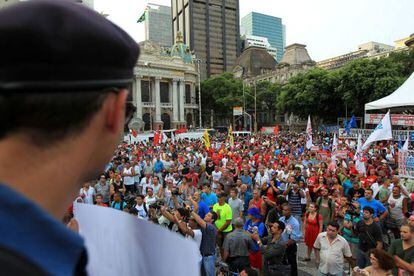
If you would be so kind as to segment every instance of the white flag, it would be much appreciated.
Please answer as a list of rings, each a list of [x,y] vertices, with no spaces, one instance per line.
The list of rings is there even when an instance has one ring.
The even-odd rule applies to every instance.
[[[408,151],[409,143],[409,135],[408,135],[406,140],[402,148],[401,147],[401,151]]]
[[[331,158],[334,162],[336,159],[336,153],[338,145],[337,136],[336,138],[336,133],[334,133],[333,141],[332,146],[332,158]]]
[[[161,141],[162,143],[166,143],[168,138],[168,137],[165,133],[165,132],[162,133],[162,137]]]
[[[171,134],[171,139],[172,143],[175,143],[175,138],[174,131],[172,131]]]
[[[308,120],[307,125],[306,132],[308,135],[312,135],[312,131],[311,120],[310,115],[308,115]]]
[[[354,157],[356,168],[359,173],[364,174],[366,173],[366,170],[364,162],[362,160],[362,140],[360,132],[358,135],[358,140],[356,153]]]
[[[310,116],[309,114],[308,119],[306,131],[307,135],[306,146],[306,148],[309,149],[313,146],[312,137],[312,129]]]
[[[336,138],[336,133],[334,133],[333,141],[332,146],[332,152],[335,152],[337,149],[338,145],[337,136]]]
[[[370,144],[376,141],[387,140],[392,140],[392,133],[390,115],[390,111],[388,111],[384,116],[373,132],[370,135],[362,147],[362,151],[369,147]]]

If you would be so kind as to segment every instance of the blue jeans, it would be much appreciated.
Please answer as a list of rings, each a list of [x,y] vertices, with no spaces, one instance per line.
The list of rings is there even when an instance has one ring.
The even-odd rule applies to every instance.
[[[359,249],[357,249],[357,259],[356,257],[357,266],[362,269],[370,265],[370,261],[367,253],[362,251]]]
[[[202,263],[206,274],[204,275],[208,276],[215,276],[215,260],[216,256],[214,254],[209,256],[203,257],[202,258]]]

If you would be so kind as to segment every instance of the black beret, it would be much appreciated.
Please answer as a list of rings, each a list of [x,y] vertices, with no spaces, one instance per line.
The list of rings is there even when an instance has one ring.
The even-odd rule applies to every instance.
[[[31,0],[33,1],[22,2],[7,8],[0,10],[0,92],[10,91],[73,90],[95,89],[117,87],[126,87],[132,82],[134,65],[136,64],[139,54],[138,44],[124,31],[101,15],[86,7],[73,1],[59,0]]]

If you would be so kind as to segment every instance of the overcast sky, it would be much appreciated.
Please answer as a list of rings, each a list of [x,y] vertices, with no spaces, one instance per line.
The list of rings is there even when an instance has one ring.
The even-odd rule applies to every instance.
[[[311,58],[317,61],[356,50],[358,45],[366,42],[373,41],[394,45],[395,40],[409,36],[414,30],[414,0],[291,0],[287,1],[275,0],[240,0],[240,16],[242,17],[252,11],[258,12],[280,17],[286,26],[286,45],[294,43],[301,43],[306,44]],[[145,40],[144,29],[144,23],[135,23],[149,1],[144,0],[95,0],[95,10],[108,14],[110,19],[128,31],[137,41]],[[149,3],[161,4],[170,6],[171,0],[150,0]]]

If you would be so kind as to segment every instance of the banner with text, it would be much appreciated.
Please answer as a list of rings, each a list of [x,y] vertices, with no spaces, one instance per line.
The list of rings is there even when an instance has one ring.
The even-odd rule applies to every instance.
[[[391,121],[392,125],[407,126],[414,126],[414,115],[393,114],[392,114],[391,115]],[[381,120],[383,118],[384,114],[365,114],[365,123],[368,124],[378,124]]]
[[[351,129],[349,135],[346,131],[345,128],[340,128],[338,137],[342,139],[347,139],[345,138],[353,139],[357,139],[359,133],[360,134],[361,134],[362,139],[367,139],[367,138],[371,133],[374,129]],[[414,131],[400,130],[392,130],[393,137],[394,141],[396,141],[400,140],[405,141],[408,135],[410,135],[410,139],[413,140],[414,136]]]
[[[413,149],[408,151],[400,151],[398,154],[398,168],[399,176],[401,177],[414,178],[414,153]]]

